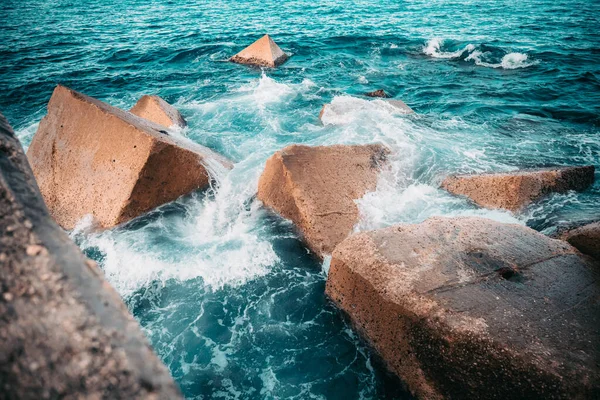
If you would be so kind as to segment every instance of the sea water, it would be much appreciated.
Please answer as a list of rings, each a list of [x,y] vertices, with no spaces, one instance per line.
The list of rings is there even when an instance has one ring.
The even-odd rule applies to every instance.
[[[450,173],[501,171],[557,165],[597,165],[600,158],[600,2],[583,0],[373,1],[278,1],[4,0],[0,1],[0,111],[8,117],[25,147],[30,143],[55,85],[59,83],[127,110],[144,94],[158,94],[174,105],[186,116],[190,127],[174,132],[223,154],[236,163],[230,172],[213,169],[214,185],[208,190],[191,194],[120,227],[102,232],[94,231],[86,218],[70,233],[87,255],[99,262],[108,280],[119,292],[188,399],[355,399],[410,398],[324,294],[328,262],[321,263],[305,248],[292,224],[264,208],[256,198],[257,182],[267,157],[291,143],[313,145],[383,143],[392,149],[390,168],[381,175],[376,191],[357,201],[361,217],[354,230],[373,229],[401,222],[417,223],[436,215],[473,215],[526,225],[550,234],[557,226],[600,218],[600,183],[581,193],[556,194],[532,205],[519,214],[481,209],[438,188],[442,179]],[[225,62],[232,55],[267,32],[292,58],[281,68],[264,70]],[[417,113],[408,117],[382,101],[361,97],[362,93],[381,88],[411,106]],[[320,122],[317,115],[325,102],[336,105]]]

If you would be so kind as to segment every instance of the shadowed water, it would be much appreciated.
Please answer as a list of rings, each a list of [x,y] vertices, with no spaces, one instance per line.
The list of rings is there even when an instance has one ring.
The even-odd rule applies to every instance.
[[[381,176],[377,190],[358,201],[361,217],[357,230],[377,228],[399,222],[419,222],[432,215],[475,215],[524,224],[549,234],[557,225],[599,218],[599,182],[585,192],[554,195],[527,208],[522,214],[482,210],[437,188],[448,173],[512,170],[525,167],[597,164],[600,156],[600,22],[600,3],[593,1],[343,1],[319,4],[307,1],[59,1],[4,0],[0,5],[4,17],[0,32],[0,111],[10,119],[25,147],[29,144],[57,82],[125,109],[131,107],[142,94],[158,94],[179,108],[190,124],[178,133],[225,155],[236,163],[233,171],[217,173],[212,190],[190,194],[120,228],[94,233],[85,219],[72,235],[89,256],[97,260],[128,305],[188,398],[270,399],[291,398],[359,399],[408,398],[398,381],[391,378],[324,295],[327,263],[323,266],[303,247],[292,225],[264,209],[255,197],[258,178],[269,155],[289,144],[384,143],[393,150],[390,169]],[[277,70],[261,70],[224,62],[267,31],[292,58]],[[366,99],[359,94],[381,88],[409,104],[418,115],[406,117],[380,100]],[[336,105],[320,122],[317,117],[324,102]]]

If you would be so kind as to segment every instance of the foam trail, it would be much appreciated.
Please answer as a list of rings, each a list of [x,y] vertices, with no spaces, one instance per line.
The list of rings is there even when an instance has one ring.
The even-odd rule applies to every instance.
[[[492,68],[513,69],[526,68],[538,64],[539,60],[531,61],[530,62],[528,54],[518,53],[509,53],[504,55],[500,63],[492,63],[484,61],[484,57],[488,54],[480,51],[473,51],[464,61],[473,61],[477,65]]]

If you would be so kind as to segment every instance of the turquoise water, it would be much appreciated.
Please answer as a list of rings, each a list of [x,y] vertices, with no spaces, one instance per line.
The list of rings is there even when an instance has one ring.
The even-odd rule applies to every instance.
[[[600,218],[600,182],[585,192],[551,196],[518,215],[479,209],[438,189],[439,183],[447,173],[509,170],[525,167],[598,164],[600,154],[600,1],[337,1],[317,5],[309,1],[80,1],[3,0],[0,5],[0,111],[10,119],[25,147],[30,143],[54,86],[59,83],[127,109],[144,93],[158,94],[181,110],[190,126],[179,133],[224,154],[237,163],[231,172],[217,174],[212,190],[190,194],[118,229],[94,233],[86,220],[71,234],[88,255],[99,261],[109,281],[116,287],[188,398],[268,399],[291,398],[362,399],[410,398],[323,295],[327,269],[304,248],[291,224],[264,209],[255,198],[257,182],[267,156],[291,143],[319,144],[383,142],[393,149],[392,168],[381,177],[377,190],[358,201],[362,216],[356,230],[371,229],[399,222],[419,222],[433,215],[476,215],[528,225],[549,234],[557,225]],[[265,33],[269,33],[292,58],[277,70],[259,70],[223,61]],[[369,101],[359,94],[381,88],[413,107],[417,116],[403,116],[379,101]],[[324,102],[335,105],[321,123],[317,117]]]

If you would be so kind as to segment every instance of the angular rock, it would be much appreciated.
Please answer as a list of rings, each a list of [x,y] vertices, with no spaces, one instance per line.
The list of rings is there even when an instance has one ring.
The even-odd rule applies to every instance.
[[[414,114],[414,112],[407,104],[400,100],[390,99],[389,100],[385,100],[387,103],[393,106],[401,111],[405,114]]]
[[[565,167],[525,170],[503,173],[495,173],[451,176],[443,181],[441,187],[454,194],[470,197],[477,205],[488,208],[501,208],[513,211],[517,211],[529,204],[553,192],[564,193],[570,190],[585,190],[594,182],[594,166],[585,166],[583,167]]]
[[[365,93],[365,96],[369,97],[384,98],[388,98],[390,97],[383,89],[379,89],[371,92]]]
[[[414,111],[404,102],[400,100],[384,99],[383,101],[390,105],[394,107],[404,114],[414,114]],[[331,104],[324,104],[319,114],[319,119],[322,120],[325,113],[329,108],[335,110],[335,106]]]
[[[168,371],[153,352],[138,325],[116,293],[104,279],[102,273],[95,263],[85,257],[62,229],[53,222],[43,201],[24,153],[18,141],[5,119],[0,114],[0,381],[0,397],[8,399],[83,398],[96,399],[173,399],[182,397]]]
[[[416,225],[400,225],[351,236],[338,245],[333,254],[325,292],[351,319],[353,323],[379,353],[392,371],[402,378],[413,393],[422,399],[596,399],[600,393],[600,302],[600,273],[589,257],[584,257],[567,243],[549,238],[524,226],[500,223],[480,218],[433,218]]]
[[[269,35],[264,35],[264,36],[229,59],[235,63],[269,67],[273,68],[282,64],[289,58],[281,49],[270,37]]]
[[[582,226],[568,231],[561,235],[561,239],[565,240],[575,247],[581,252],[589,255],[599,260],[600,260],[600,221]]]
[[[166,127],[177,126],[182,128],[187,126],[187,123],[179,111],[157,95],[143,95],[138,101],[130,110],[131,113],[138,116],[158,124]]]
[[[48,105],[48,114],[43,118],[28,150],[28,156],[42,194],[53,217],[64,229],[72,229],[86,214],[91,214],[101,227],[110,227],[127,221],[157,206],[174,200],[180,196],[196,189],[206,187],[210,179],[208,166],[215,164],[228,167],[230,162],[208,149],[189,141],[170,135],[162,126],[138,117],[62,86],[57,86]]]
[[[284,217],[293,221],[302,233],[310,249],[320,257],[331,253],[336,245],[351,233],[359,218],[359,210],[354,200],[361,198],[365,193],[375,190],[380,166],[384,163],[389,150],[382,145],[373,144],[350,146],[341,145],[313,147],[297,145],[288,146],[268,159],[258,184],[258,198],[267,206],[272,208]]]

